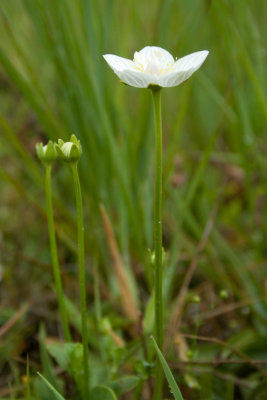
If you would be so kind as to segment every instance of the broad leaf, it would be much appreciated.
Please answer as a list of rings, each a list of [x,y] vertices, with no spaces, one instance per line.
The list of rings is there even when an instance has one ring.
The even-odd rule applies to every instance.
[[[105,386],[97,386],[93,388],[90,393],[90,399],[93,400],[117,400],[117,398],[114,392],[109,387]]]
[[[129,375],[113,381],[108,384],[114,391],[117,395],[117,396],[121,396],[122,394],[126,393],[131,390],[135,388],[138,384],[140,382],[140,378],[139,378],[136,376],[131,376]]]
[[[80,390],[82,390],[83,384],[83,351],[82,344],[78,343],[52,343],[47,346],[49,352],[56,360],[59,365],[72,376]]]

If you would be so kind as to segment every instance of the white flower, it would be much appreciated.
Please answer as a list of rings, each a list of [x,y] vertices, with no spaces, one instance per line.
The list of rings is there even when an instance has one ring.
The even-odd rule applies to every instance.
[[[178,85],[187,79],[198,69],[199,69],[209,53],[207,50],[196,52],[179,59],[175,61],[172,55],[167,51],[159,47],[152,46],[148,46],[137,52],[135,52],[133,61],[125,58],[110,54],[107,54],[103,56],[109,65],[120,79],[123,82],[131,86],[139,88],[146,88],[152,85],[163,87],[172,87]]]

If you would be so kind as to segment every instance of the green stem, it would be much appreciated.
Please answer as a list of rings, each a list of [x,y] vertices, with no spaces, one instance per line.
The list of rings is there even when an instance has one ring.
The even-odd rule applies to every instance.
[[[86,301],[86,282],[85,265],[84,242],[84,233],[83,216],[82,197],[79,176],[76,162],[71,165],[73,175],[75,191],[77,212],[78,243],[78,253],[79,275],[80,302],[81,316],[82,332],[83,354],[84,382],[83,390],[84,400],[89,400],[89,379],[90,381],[89,372],[89,362],[88,339],[87,310]]]
[[[57,247],[55,232],[53,212],[52,202],[51,183],[51,171],[52,165],[46,165],[45,183],[46,199],[46,203],[48,223],[50,246],[53,270],[54,279],[57,296],[62,324],[63,327],[64,337],[67,342],[71,342],[71,338],[68,321],[68,318],[65,305],[62,282],[60,272]]]
[[[97,327],[100,332],[100,323],[102,315],[101,306],[100,296],[99,275],[98,266],[97,262],[95,262],[94,267],[94,295],[95,315],[97,323]]]
[[[154,212],[154,241],[155,263],[155,337],[159,348],[162,352],[163,346],[163,312],[162,289],[162,133],[161,110],[161,88],[153,88],[152,91],[154,110],[155,122],[155,136],[156,156],[155,177]],[[162,369],[159,359],[157,357],[156,364],[155,379],[154,400],[162,400],[162,384],[163,380]]]

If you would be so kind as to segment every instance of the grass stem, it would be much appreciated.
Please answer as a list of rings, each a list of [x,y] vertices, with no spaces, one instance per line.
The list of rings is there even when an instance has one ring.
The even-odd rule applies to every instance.
[[[57,246],[55,232],[52,201],[51,184],[51,173],[52,165],[46,165],[45,182],[46,200],[46,204],[48,224],[49,235],[50,247],[54,279],[57,297],[59,306],[59,310],[63,327],[64,337],[67,342],[71,342],[71,336],[68,322],[68,318],[64,299],[63,288],[59,266]]]
[[[85,265],[84,242],[84,235],[83,214],[82,197],[79,176],[76,162],[71,164],[73,176],[75,191],[77,214],[78,243],[78,253],[79,275],[80,303],[82,332],[83,354],[84,382],[83,392],[84,400],[89,400],[89,384],[90,380],[89,371],[89,362],[88,339],[87,309],[86,302],[86,282]]]
[[[155,122],[155,145],[156,149],[155,170],[155,181],[154,204],[154,241],[155,263],[155,282],[154,286],[155,294],[155,336],[160,350],[162,351],[163,347],[163,312],[162,289],[162,133],[161,110],[161,88],[153,88],[152,91],[154,110]],[[157,357],[156,364],[155,379],[154,400],[162,400],[162,389],[163,377],[162,370],[159,359]]]

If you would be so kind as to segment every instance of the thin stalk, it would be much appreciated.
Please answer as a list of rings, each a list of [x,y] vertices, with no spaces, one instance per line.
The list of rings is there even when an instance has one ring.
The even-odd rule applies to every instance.
[[[163,346],[163,311],[162,288],[162,133],[161,110],[161,88],[154,88],[152,91],[154,110],[155,122],[155,150],[156,154],[155,165],[155,181],[154,204],[154,241],[155,263],[155,282],[154,286],[155,294],[155,337],[159,348],[162,352]],[[155,380],[155,386],[153,400],[162,400],[162,387],[163,379],[162,368],[158,357],[156,361]]]
[[[80,298],[81,319],[82,331],[83,355],[84,381],[83,393],[84,400],[89,400],[89,382],[90,378],[89,373],[89,362],[88,339],[87,310],[86,301],[86,282],[85,265],[84,242],[84,235],[83,214],[82,197],[79,176],[76,162],[71,165],[73,176],[75,190],[77,213],[78,247],[79,280]]]
[[[98,331],[99,329],[100,323],[102,315],[101,305],[100,294],[100,289],[99,274],[98,265],[96,261],[94,264],[94,298],[95,314],[97,325]]]
[[[51,183],[51,171],[52,165],[46,165],[45,182],[46,200],[46,204],[48,224],[49,236],[51,257],[52,259],[53,272],[56,291],[59,306],[59,310],[61,318],[63,329],[64,337],[67,342],[71,342],[71,336],[69,328],[68,319],[64,298],[62,282],[60,272],[56,239],[55,232],[53,212],[52,202]]]
[[[31,393],[31,389],[30,374],[29,357],[28,353],[27,356],[27,360],[26,371],[27,381],[27,385],[26,400],[31,400],[32,398]]]

